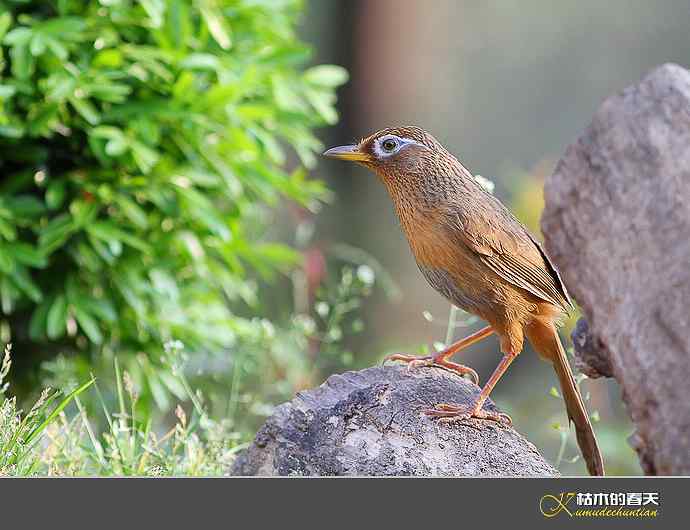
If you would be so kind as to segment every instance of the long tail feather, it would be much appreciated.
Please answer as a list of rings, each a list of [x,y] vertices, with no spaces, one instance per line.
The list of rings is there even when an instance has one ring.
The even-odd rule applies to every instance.
[[[534,347],[541,356],[551,361],[557,374],[565,403],[569,419],[575,426],[577,441],[588,469],[590,475],[604,476],[604,468],[603,461],[590,420],[567,358],[566,353],[562,345],[555,327],[551,326],[539,326],[538,330],[532,330],[529,337]]]

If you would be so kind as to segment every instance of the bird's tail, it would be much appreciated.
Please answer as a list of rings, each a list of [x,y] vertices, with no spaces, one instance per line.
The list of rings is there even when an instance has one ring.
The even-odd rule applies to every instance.
[[[541,357],[551,361],[557,374],[565,403],[569,419],[575,426],[577,441],[587,466],[590,475],[603,476],[604,470],[603,461],[587,411],[575,380],[565,352],[555,327],[551,325],[539,325],[528,330],[528,338]]]

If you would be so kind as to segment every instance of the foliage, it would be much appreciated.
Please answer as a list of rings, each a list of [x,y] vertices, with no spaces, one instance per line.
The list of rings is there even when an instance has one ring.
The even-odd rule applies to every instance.
[[[321,147],[311,132],[315,126],[336,121],[334,88],[346,80],[344,71],[331,65],[301,69],[310,51],[294,34],[302,3],[296,0],[132,1],[127,0],[30,2],[0,1],[0,40],[2,47],[0,90],[0,158],[4,177],[0,187],[0,300],[3,338],[29,336],[32,347],[117,355],[147,396],[153,396],[162,408],[170,407],[169,394],[185,397],[179,382],[160,367],[161,345],[175,338],[196,354],[263,347],[271,321],[250,317],[258,312],[257,283],[296,268],[301,254],[265,237],[270,220],[267,208],[285,197],[313,210],[326,193],[321,182],[308,180],[303,169],[286,171],[290,146],[307,168]]]
[[[41,460],[35,456],[38,444],[46,431],[70,402],[87,389],[93,383],[93,379],[75,389],[66,396],[56,405],[52,406],[53,402],[59,395],[60,391],[53,391],[49,388],[43,390],[37,400],[27,414],[22,415],[21,411],[17,410],[16,397],[5,398],[8,386],[5,381],[11,366],[10,352],[12,347],[6,345],[0,367],[0,476],[7,475],[30,475],[35,473],[41,464]]]
[[[115,379],[118,390],[118,412],[111,412],[101,399],[102,413],[109,428],[101,434],[97,433],[79,397],[90,399],[85,393],[92,380],[71,392],[60,404],[51,409],[50,404],[56,394],[47,388],[27,414],[17,410],[15,397],[4,397],[8,385],[2,386],[11,364],[7,346],[0,376],[0,476],[34,476],[38,475],[71,476],[97,475],[106,476],[200,476],[221,475],[226,473],[236,451],[242,447],[224,422],[214,422],[207,416],[199,395],[192,392],[183,374],[170,369],[169,375],[175,378],[190,391],[188,397],[193,405],[189,419],[181,404],[175,408],[175,424],[159,437],[152,427],[153,415],[151,410],[140,416],[137,412],[138,393],[128,373],[120,371],[117,360],[114,365]],[[179,347],[173,344],[167,348],[170,356],[179,356]],[[69,417],[64,410],[70,402],[76,403],[76,410]],[[96,400],[101,392],[95,387]]]

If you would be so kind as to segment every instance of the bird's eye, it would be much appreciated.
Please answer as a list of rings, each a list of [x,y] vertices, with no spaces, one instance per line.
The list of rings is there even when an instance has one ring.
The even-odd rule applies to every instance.
[[[397,146],[397,142],[393,139],[389,138],[390,139],[387,139],[382,142],[382,146],[383,150],[387,152],[391,152],[394,151]]]

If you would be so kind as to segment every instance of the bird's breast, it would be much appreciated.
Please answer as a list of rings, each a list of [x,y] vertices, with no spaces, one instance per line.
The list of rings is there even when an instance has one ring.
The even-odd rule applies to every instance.
[[[414,256],[419,265],[434,269],[444,269],[450,272],[458,272],[467,268],[466,263],[468,256],[463,255],[463,249],[449,237],[449,232],[441,215],[434,210],[427,210],[411,209],[398,212],[402,228],[406,236]]]
[[[399,214],[402,227],[419,268],[431,286],[455,305],[467,311],[480,315],[486,312],[486,306],[495,304],[495,292],[486,289],[491,284],[486,277],[488,271],[467,248],[451,238],[442,218],[433,211],[423,211],[415,210]]]

